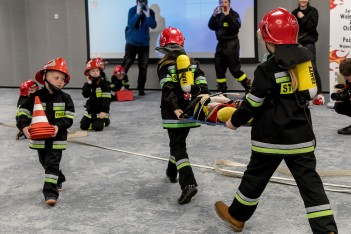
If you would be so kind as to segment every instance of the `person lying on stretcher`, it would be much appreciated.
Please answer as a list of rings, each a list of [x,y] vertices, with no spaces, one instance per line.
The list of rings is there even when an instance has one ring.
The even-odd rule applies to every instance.
[[[193,101],[197,101],[195,105],[194,110],[193,118],[199,121],[205,122],[218,123],[224,123],[229,120],[235,111],[240,107],[242,103],[242,99],[237,99],[233,100],[221,94],[216,96],[212,96],[207,94],[199,95],[198,99]],[[253,119],[250,119],[247,124],[250,125]]]

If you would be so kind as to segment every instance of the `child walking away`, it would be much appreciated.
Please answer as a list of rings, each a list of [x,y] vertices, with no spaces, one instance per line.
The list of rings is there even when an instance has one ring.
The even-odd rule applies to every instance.
[[[115,95],[116,91],[124,91],[129,89],[129,81],[128,76],[125,72],[125,70],[121,65],[117,65],[114,69],[114,73],[111,77],[111,88],[112,100],[116,100]]]
[[[16,120],[17,122],[18,118],[19,110],[20,106],[26,102],[28,100],[29,96],[36,92],[39,88],[39,85],[33,80],[27,80],[23,82],[22,82],[20,86],[20,96],[17,103]],[[22,138],[22,137],[25,138],[25,137],[22,131],[17,131],[16,136],[16,140],[18,140]]]
[[[163,128],[168,130],[170,151],[170,157],[166,173],[172,183],[177,183],[177,174],[179,171],[179,181],[182,191],[181,195],[178,200],[178,204],[184,204],[190,202],[192,198],[197,192],[197,184],[190,163],[186,147],[186,139],[191,128],[198,127],[201,125],[193,120],[184,119],[184,110],[189,106],[191,98],[195,98],[200,94],[205,94],[209,93],[206,79],[203,72],[200,68],[198,62],[194,60],[190,60],[184,49],[184,38],[182,33],[176,28],[169,27],[160,34],[159,46],[155,49],[166,55],[158,62],[158,75],[162,91],[161,106],[161,113],[163,124]]]
[[[51,137],[43,139],[31,139],[29,147],[38,150],[39,160],[45,171],[45,179],[43,189],[43,193],[47,204],[52,205],[56,204],[59,194],[58,190],[62,188],[62,183],[65,182],[65,177],[60,169],[60,163],[62,155],[62,151],[66,149],[67,134],[67,130],[73,123],[73,119],[75,114],[74,105],[70,95],[60,90],[70,81],[70,76],[64,59],[60,57],[50,61],[40,70],[36,73],[35,80],[45,87],[32,94],[25,103],[21,105],[19,109],[17,125],[18,129],[24,133],[26,137],[30,139],[31,135],[29,131],[29,127],[31,123],[34,106],[38,108],[34,101],[36,97],[39,97],[44,111],[49,123],[54,129],[54,133]]]
[[[228,223],[236,231],[242,231],[246,222],[253,214],[258,205],[260,197],[272,175],[280,163],[284,160],[296,181],[301,196],[304,202],[308,219],[313,233],[337,233],[337,228],[329,201],[327,197],[320,177],[316,171],[316,159],[314,154],[315,146],[315,137],[312,127],[310,110],[307,105],[317,92],[316,84],[311,61],[313,57],[307,49],[297,44],[298,24],[296,18],[284,8],[276,8],[265,15],[259,26],[261,35],[270,54],[265,62],[259,65],[254,72],[254,79],[251,91],[244,99],[243,105],[238,109],[226,123],[227,127],[234,130],[245,123],[253,117],[251,136],[252,148],[250,161],[232,203],[229,207],[221,201],[215,202],[215,209],[219,217]],[[267,223],[270,216],[266,215]]]
[[[91,129],[95,131],[101,131],[110,124],[109,114],[111,97],[111,92],[110,83],[104,79],[101,75],[102,70],[100,64],[100,62],[96,59],[92,59],[87,63],[84,74],[86,77],[87,82],[83,85],[82,92],[83,96],[88,99],[85,106],[86,110],[84,115],[80,122],[80,129],[85,130]]]

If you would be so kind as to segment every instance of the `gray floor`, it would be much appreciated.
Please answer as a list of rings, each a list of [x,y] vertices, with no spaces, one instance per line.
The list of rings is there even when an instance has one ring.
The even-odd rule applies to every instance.
[[[57,205],[51,208],[45,204],[41,192],[44,174],[37,157],[36,151],[29,149],[27,140],[15,141],[15,128],[0,126],[1,151],[0,164],[0,233],[194,233],[231,233],[230,229],[217,217],[213,208],[215,201],[220,200],[230,203],[241,179],[220,175],[211,169],[193,167],[199,186],[199,191],[190,204],[178,205],[176,201],[181,192],[179,185],[169,183],[165,178],[166,162],[133,154],[81,145],[71,142],[64,154],[61,165],[67,179]],[[87,137],[74,139],[80,141],[121,150],[167,159],[169,150],[167,132],[161,128],[159,111],[160,91],[146,91],[147,95],[132,102],[115,102],[111,104],[111,113],[112,125],[102,132],[89,132]],[[311,233],[302,200],[296,187],[269,183],[261,199],[255,214],[247,223],[243,233]],[[188,152],[192,163],[212,167],[216,159],[226,159],[245,164],[249,162],[250,148],[250,127],[243,127],[235,131],[219,126],[205,126],[191,130],[188,140]],[[338,129],[350,124],[350,119],[337,114],[325,106],[315,106],[312,110],[314,127],[318,143],[316,152],[319,170],[350,170],[351,136],[343,136],[336,133]],[[350,194],[327,192],[333,208],[340,233],[350,233],[351,227],[350,217],[351,213]],[[2,88],[0,92],[0,123],[14,123],[18,90]],[[83,114],[85,101],[78,90],[66,90],[74,99],[77,114],[72,130],[79,130],[79,121]],[[351,177],[323,177],[324,182],[351,186]],[[278,173],[274,176],[290,177]],[[243,171],[243,168],[231,168]]]

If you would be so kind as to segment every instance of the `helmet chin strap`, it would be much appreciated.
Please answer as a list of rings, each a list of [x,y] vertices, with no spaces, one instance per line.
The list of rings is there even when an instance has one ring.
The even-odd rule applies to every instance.
[[[47,83],[50,89],[53,93],[56,93],[61,90],[52,84],[46,79],[44,81]]]
[[[273,49],[269,47],[267,42],[266,41],[265,46],[267,51],[271,54],[272,54],[275,52],[271,50]]]
[[[97,77],[93,77],[89,75],[89,77],[93,78],[92,82],[94,83],[98,82],[99,79],[103,77],[100,75]]]
[[[51,83],[46,79],[46,72],[44,75],[44,83],[45,81],[48,85],[50,89],[53,93],[58,93],[56,92],[60,91],[60,89]]]

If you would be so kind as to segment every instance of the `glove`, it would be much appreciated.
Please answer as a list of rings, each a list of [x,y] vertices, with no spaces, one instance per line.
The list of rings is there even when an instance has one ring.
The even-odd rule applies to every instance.
[[[142,9],[142,7],[139,3],[137,6],[137,14],[139,14],[140,16]]]
[[[145,6],[144,9],[146,10],[143,10],[143,14],[144,13],[146,17],[150,17],[150,10],[148,6]]]

